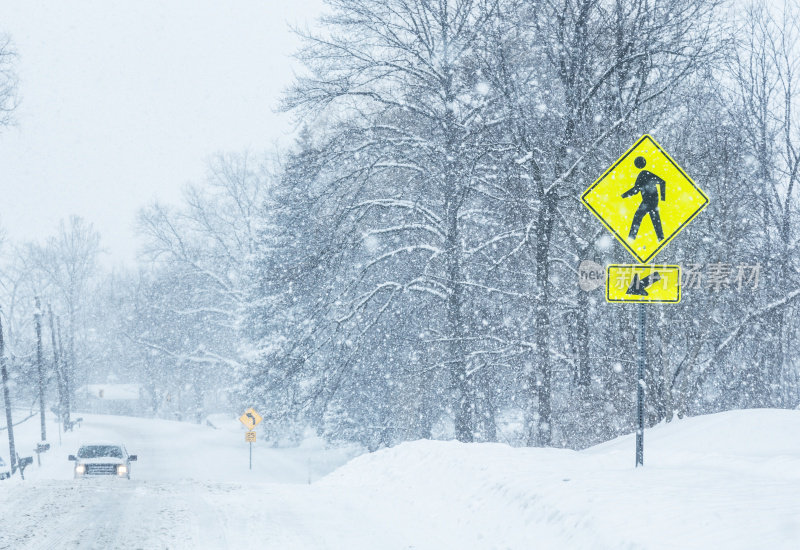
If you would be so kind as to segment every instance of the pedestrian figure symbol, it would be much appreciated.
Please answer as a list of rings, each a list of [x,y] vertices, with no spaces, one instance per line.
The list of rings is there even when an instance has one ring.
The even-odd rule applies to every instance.
[[[649,214],[659,242],[665,239],[664,238],[659,209],[659,189],[661,202],[665,200],[666,181],[649,171],[643,169],[646,165],[646,159],[640,155],[634,159],[634,165],[641,170],[632,188],[621,195],[622,198],[627,198],[637,194],[641,195],[641,203],[635,212],[628,236],[628,240],[635,240],[638,234],[641,223],[645,215]]]
[[[708,197],[696,185],[686,173],[650,135],[644,135],[608,168],[581,196],[582,202],[641,264],[649,263],[673,238],[708,205]],[[666,200],[666,187],[669,187],[669,201]],[[643,273],[640,278],[648,275]]]

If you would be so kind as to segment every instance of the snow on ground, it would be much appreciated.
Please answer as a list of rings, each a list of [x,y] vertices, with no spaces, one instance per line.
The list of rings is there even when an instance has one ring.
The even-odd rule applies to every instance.
[[[203,481],[305,483],[316,480],[335,469],[360,452],[355,446],[329,450],[319,438],[309,438],[296,448],[275,448],[260,440],[253,445],[253,472],[249,471],[248,444],[244,442],[245,428],[233,417],[224,422],[216,414],[213,418],[213,426],[155,419],[77,413],[73,418],[84,417],[84,422],[72,432],[62,434],[62,442],[59,447],[58,424],[48,415],[47,434],[53,450],[42,455],[43,467],[39,470],[35,464],[25,472],[28,479],[72,479],[72,468],[67,459],[69,454],[75,454],[80,443],[96,440],[117,441],[125,445],[129,453],[138,455],[139,461],[131,466],[137,479],[158,480],[198,480]],[[30,456],[41,436],[38,415],[15,428],[18,454]],[[7,434],[4,430],[0,434],[0,456],[7,460]]]
[[[634,438],[629,435],[582,452],[557,449],[516,449],[498,444],[467,445],[454,442],[416,442],[357,458],[317,484],[341,489],[357,487],[374,498],[374,506],[380,506],[380,494],[389,494],[406,505],[384,504],[387,515],[394,508],[416,506],[427,510],[426,516],[449,528],[449,547],[486,548],[800,548],[800,411],[748,410],[692,418],[656,427],[645,434],[645,469],[634,470]]]
[[[633,439],[630,435],[581,452],[556,449],[519,449],[497,444],[418,441],[358,457],[323,478],[318,479],[359,452],[354,448],[328,449],[317,439],[295,448],[274,449],[260,441],[254,447],[254,471],[247,470],[247,450],[242,431],[234,422],[214,421],[219,429],[170,421],[86,415],[82,428],[64,436],[61,448],[52,422],[54,449],[43,456],[43,467],[30,466],[26,480],[0,481],[0,548],[185,548],[372,549],[691,548],[800,548],[800,411],[747,410],[686,419],[650,429],[645,434],[645,468],[633,469]],[[130,481],[118,479],[72,480],[67,454],[75,451],[78,440],[96,439],[117,439],[139,456]],[[38,440],[38,419],[31,419],[17,429],[27,449]]]

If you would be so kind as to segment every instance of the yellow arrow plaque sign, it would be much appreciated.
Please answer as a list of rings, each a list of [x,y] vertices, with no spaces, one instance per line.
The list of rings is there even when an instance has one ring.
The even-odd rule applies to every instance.
[[[606,298],[608,302],[678,303],[681,299],[681,268],[676,265],[609,265],[607,269],[606,290]]]
[[[584,204],[640,263],[648,263],[690,222],[706,207],[709,199],[684,171],[650,135],[644,135],[582,194],[581,200]]]

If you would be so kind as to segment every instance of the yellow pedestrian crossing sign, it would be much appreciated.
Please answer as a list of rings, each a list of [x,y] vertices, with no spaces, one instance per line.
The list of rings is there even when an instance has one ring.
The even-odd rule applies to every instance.
[[[678,303],[681,299],[681,271],[680,266],[674,265],[609,265],[607,269],[606,286],[606,301],[612,302]]]
[[[706,207],[709,199],[684,171],[650,135],[644,135],[591,185],[582,195],[581,199],[584,204],[640,263],[648,263],[690,222]]]
[[[241,416],[239,417],[240,423],[241,421],[248,430],[252,430],[262,421],[262,417],[251,407]]]

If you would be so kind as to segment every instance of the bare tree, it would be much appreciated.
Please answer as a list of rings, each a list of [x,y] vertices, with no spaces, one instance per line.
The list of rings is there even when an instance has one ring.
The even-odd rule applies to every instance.
[[[91,224],[76,216],[71,216],[67,222],[61,221],[57,234],[47,240],[46,245],[30,244],[27,251],[32,266],[46,277],[67,313],[67,345],[66,354],[60,356],[68,404],[76,373],[81,372],[76,347],[76,342],[81,328],[85,328],[85,319],[81,317],[89,288],[89,284],[97,269],[97,261],[100,250],[100,237]],[[65,410],[65,422],[69,422],[69,410]]]
[[[759,242],[754,254],[760,259],[772,288],[794,289],[800,286],[797,257],[797,222],[800,205],[798,186],[800,175],[800,97],[798,93],[800,62],[800,3],[786,1],[780,8],[769,3],[757,1],[749,5],[738,22],[741,29],[740,38],[729,51],[726,79],[723,80],[729,115],[744,136],[745,154],[751,167],[752,209],[760,223],[757,233]],[[794,406],[800,401],[798,390],[798,370],[792,358],[792,341],[796,332],[796,304],[791,300],[764,312],[770,317],[769,328],[762,337],[775,346],[775,353],[764,359],[767,394],[761,405]],[[692,389],[697,392],[707,380],[709,369],[703,369],[693,381]],[[772,300],[774,295],[764,297]]]
[[[307,113],[323,111],[339,121],[331,127],[340,137],[330,140],[329,159],[342,158],[340,176],[329,181],[329,203],[345,220],[356,221],[352,231],[361,232],[374,255],[355,275],[355,283],[344,291],[338,325],[359,320],[361,338],[403,301],[432,304],[426,329],[430,332],[432,345],[443,348],[436,365],[449,374],[457,439],[464,441],[474,440],[476,390],[467,315],[473,289],[465,256],[468,237],[464,227],[478,220],[480,213],[470,208],[492,172],[486,138],[502,121],[490,116],[494,96],[481,84],[480,70],[489,60],[480,56],[500,5],[498,0],[423,2],[361,0],[357,2],[334,1],[326,32],[305,37],[307,45],[300,55],[312,74],[300,79],[287,97],[286,106]],[[423,394],[432,386],[429,374],[421,385]]]
[[[209,164],[207,180],[204,185],[194,185],[186,188],[182,205],[175,207],[154,204],[142,210],[138,218],[139,231],[145,238],[141,256],[174,282],[183,277],[188,296],[182,303],[165,302],[163,316],[182,319],[189,325],[201,319],[206,328],[214,327],[216,336],[202,348],[209,361],[215,357],[236,362],[235,342],[238,316],[245,300],[242,272],[253,247],[261,205],[271,182],[273,168],[267,160],[255,160],[252,154],[218,155]],[[197,355],[198,349],[171,349],[169,353]]]
[[[16,73],[14,69],[14,64],[16,56],[12,46],[10,37],[0,33],[0,127],[6,126],[12,123],[12,114],[18,103],[17,89],[18,85]]]

